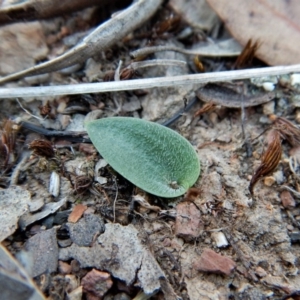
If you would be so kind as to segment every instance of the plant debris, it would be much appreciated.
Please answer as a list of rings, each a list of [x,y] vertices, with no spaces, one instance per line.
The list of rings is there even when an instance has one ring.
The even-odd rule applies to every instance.
[[[281,159],[282,152],[282,148],[281,144],[282,140],[279,132],[275,130],[271,130],[268,134],[267,138],[267,142],[268,144],[267,148],[263,154],[261,160],[261,164],[255,172],[250,182],[249,189],[251,193],[252,194],[253,194],[253,190],[255,185],[260,178],[267,175],[271,173],[275,170],[279,163]]]

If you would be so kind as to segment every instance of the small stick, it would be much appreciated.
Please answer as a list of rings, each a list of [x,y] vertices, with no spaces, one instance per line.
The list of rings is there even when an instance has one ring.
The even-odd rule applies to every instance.
[[[161,77],[142,79],[128,80],[112,82],[106,82],[68,85],[58,86],[26,87],[0,88],[0,99],[14,98],[19,97],[23,98],[32,97],[44,97],[68,95],[94,93],[112,92],[132,90],[143,89],[169,87],[175,87],[179,85],[194,84],[203,84],[211,82],[216,82],[238,80],[268,76],[275,76],[297,72],[300,72],[300,64],[295,65],[270,67],[251,69],[216,72],[175,76],[165,77]],[[228,104],[221,104],[224,106],[228,107]]]
[[[155,46],[142,48],[134,51],[130,52],[131,57],[135,58],[147,56],[154,53],[164,51],[172,51],[177,52],[188,55],[198,55],[208,57],[214,57],[218,56],[227,57],[233,57],[239,55],[241,51],[241,47],[234,39],[230,39],[232,46],[227,48],[223,47],[224,41],[213,43],[216,49],[212,49],[212,45],[207,43],[201,47],[197,49],[187,50],[188,49],[183,49],[179,47],[167,45],[165,46]],[[228,43],[228,39],[225,42]]]

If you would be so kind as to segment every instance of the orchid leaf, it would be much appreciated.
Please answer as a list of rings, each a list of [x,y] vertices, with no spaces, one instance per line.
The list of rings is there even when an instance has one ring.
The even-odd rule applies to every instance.
[[[88,122],[86,125],[87,132],[93,144],[106,161],[119,173],[128,180],[140,188],[152,194],[163,197],[169,198],[179,196],[183,194],[195,183],[199,176],[200,172],[200,163],[196,152],[192,146],[186,139],[176,132],[168,128],[153,122],[146,121],[141,119],[126,117],[111,117]]]

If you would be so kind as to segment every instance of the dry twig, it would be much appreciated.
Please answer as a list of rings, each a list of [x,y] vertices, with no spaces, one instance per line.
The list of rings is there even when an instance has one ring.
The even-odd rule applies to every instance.
[[[200,74],[196,74],[176,76],[139,79],[124,81],[77,84],[58,86],[53,86],[13,88],[0,88],[0,99],[14,98],[19,97],[25,98],[30,97],[44,97],[64,95],[69,95],[93,93],[113,92],[122,91],[143,89],[169,87],[175,87],[179,85],[196,84],[204,84],[210,82],[216,82],[238,80],[268,76],[287,74],[296,72],[300,72],[300,64],[295,65],[252,69],[229,71],[216,72]]]

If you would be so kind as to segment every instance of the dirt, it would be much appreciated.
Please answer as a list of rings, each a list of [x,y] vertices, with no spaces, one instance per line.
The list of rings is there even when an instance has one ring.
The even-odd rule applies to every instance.
[[[134,299],[142,291],[152,299],[281,299],[290,294],[299,293],[300,281],[299,232],[300,228],[298,150],[284,141],[281,161],[275,171],[255,184],[253,196],[248,189],[251,177],[260,164],[266,141],[266,131],[273,126],[267,115],[274,114],[287,119],[296,125],[299,120],[299,101],[296,97],[298,86],[276,84],[277,97],[267,104],[245,109],[245,118],[241,119],[241,109],[220,107],[197,118],[192,117],[203,104],[200,100],[171,127],[190,141],[197,151],[201,165],[201,174],[193,189],[184,196],[169,200],[146,194],[115,172],[101,157],[91,145],[49,137],[56,154],[50,158],[34,149],[29,150],[28,146],[34,139],[44,140],[48,138],[20,128],[8,162],[0,161],[3,165],[0,179],[1,195],[10,190],[9,183],[14,173],[16,185],[31,195],[28,199],[20,199],[28,205],[27,213],[17,211],[9,228],[4,230],[3,244],[13,256],[21,257],[26,249],[33,258],[24,260],[30,265],[25,268],[47,299]],[[49,129],[83,131],[83,123],[92,113],[98,117],[119,116],[139,117],[156,122],[166,121],[184,107],[185,98],[190,101],[199,87],[191,86],[138,91],[37,99],[20,99],[23,108],[13,99],[1,100],[0,121],[3,127],[6,119],[28,121]],[[151,37],[156,45],[167,42],[175,45],[190,46],[201,39],[203,32],[194,28],[191,36],[178,42],[178,35],[187,25],[183,21],[178,28],[167,30],[160,36],[154,38],[152,29],[170,14],[169,9],[161,9],[153,18],[126,40],[119,43],[70,74],[52,73],[45,77],[35,77],[30,81],[32,85],[44,84],[51,85],[98,80],[116,69],[121,57],[126,65],[130,61],[129,52],[144,45]],[[89,9],[72,15],[39,22],[44,33],[37,35],[49,49],[48,59],[55,56],[68,46],[60,34],[62,24],[69,29],[70,38],[81,31],[73,22],[80,20],[82,28],[87,29],[96,22],[95,11]],[[169,76],[192,72],[192,60],[183,54],[158,53],[157,57],[187,60],[187,68],[174,67],[142,69],[132,77]],[[203,259],[211,263],[209,255],[204,258],[205,249],[210,249],[219,254],[225,266],[203,270]],[[207,70],[233,64],[234,59],[204,59]],[[59,175],[58,195],[48,190],[52,172]],[[79,204],[84,208],[74,222],[67,219]],[[248,91],[257,90],[258,86],[244,80]],[[103,284],[100,292],[93,289],[96,283]],[[21,81],[8,84],[21,86],[29,82]],[[292,199],[286,204],[281,193]],[[193,226],[192,230],[185,230],[184,226]],[[3,210],[7,209],[8,193]],[[186,207],[177,203],[189,203]],[[134,196],[140,201],[133,202]],[[19,61],[15,71],[19,70]],[[184,218],[191,218],[185,223]]]

